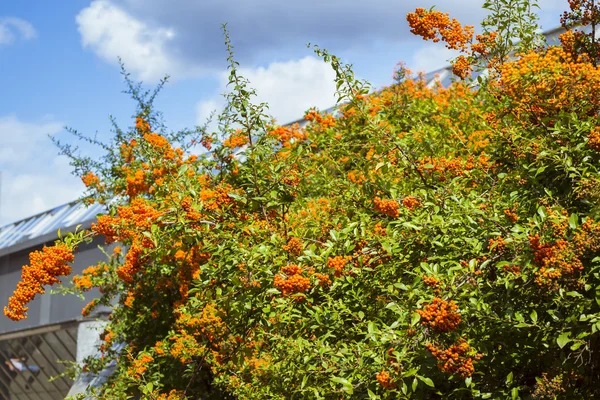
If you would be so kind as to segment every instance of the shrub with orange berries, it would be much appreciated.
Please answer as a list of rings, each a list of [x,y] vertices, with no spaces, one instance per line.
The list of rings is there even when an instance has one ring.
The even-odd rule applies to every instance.
[[[265,104],[253,104],[250,83],[241,75],[228,36],[230,94],[218,133],[201,129],[168,133],[153,106],[154,92],[145,93],[125,75],[138,106],[134,128],[119,130],[114,142],[99,159],[73,156],[73,165],[87,187],[87,197],[108,207],[88,231],[68,234],[52,246],[33,252],[4,314],[16,320],[25,319],[35,297],[70,274],[75,250],[96,238],[116,247],[101,264],[91,266],[60,290],[80,294],[96,287],[100,295],[81,311],[88,316],[101,304],[113,307],[99,359],[89,358],[72,372],[100,373],[110,365],[117,365],[105,384],[85,395],[96,398],[219,399],[317,398],[322,399],[501,398],[562,396],[569,399],[598,398],[600,376],[598,298],[600,254],[600,137],[598,120],[600,76],[592,47],[574,33],[564,34],[561,46],[536,47],[527,0],[504,2],[486,2],[490,15],[480,35],[443,12],[421,8],[407,16],[411,31],[427,40],[439,41],[461,53],[452,63],[457,79],[445,86],[397,66],[392,85],[375,90],[355,78],[351,67],[326,50],[313,46],[315,53],[333,67],[340,99],[335,115],[309,109],[303,125],[281,126],[267,117]],[[570,1],[573,15],[592,2]],[[475,81],[468,74],[490,68]],[[591,10],[586,22],[595,21],[595,11]]]

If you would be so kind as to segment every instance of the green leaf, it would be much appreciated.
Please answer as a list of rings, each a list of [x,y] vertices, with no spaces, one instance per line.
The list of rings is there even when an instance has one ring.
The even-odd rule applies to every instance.
[[[546,218],[545,208],[544,206],[540,206],[537,210],[537,212],[543,220]]]
[[[570,332],[563,332],[557,339],[557,343],[561,349],[568,343],[572,340],[569,338],[570,334]]]
[[[522,322],[515,325],[516,328],[523,328],[528,327],[526,328],[532,327],[532,325],[527,323]]]
[[[353,387],[351,383],[346,379],[341,377],[337,377],[333,376],[335,377],[330,378],[331,381],[342,384],[343,388],[343,390],[349,392],[347,393],[352,393],[353,391]]]
[[[519,322],[524,322],[524,318],[522,314],[519,312],[515,312],[514,317],[515,315],[515,319]]]
[[[434,387],[434,383],[433,382],[430,378],[422,377],[424,376],[417,375],[417,378],[430,387]]]
[[[330,233],[330,235],[334,241],[338,241],[338,232],[332,229],[329,233]]]
[[[412,314],[411,321],[411,326],[415,326],[420,320],[420,318],[421,318],[419,314],[415,312],[415,313]]]
[[[572,229],[576,229],[578,225],[578,215],[574,213],[570,215],[569,220],[569,224],[571,228]]]
[[[569,348],[574,351],[580,348],[585,342],[581,341],[579,341],[575,343]]]
[[[530,317],[534,324],[536,324],[538,319],[538,316],[536,311],[534,310],[532,310],[531,314],[530,312]]]
[[[519,389],[516,387],[511,390],[511,396],[513,400],[519,399]]]
[[[415,392],[418,386],[418,381],[416,377],[413,380],[412,384],[411,388],[412,386],[412,391]]]
[[[413,224],[409,222],[403,222],[402,225],[408,228],[411,228],[418,231],[419,230],[423,229],[422,228],[417,226],[418,225]]]
[[[308,380],[308,375],[304,375],[304,377],[303,377],[300,389],[303,389],[305,386]]]
[[[369,320],[367,327],[368,332],[369,334],[373,334],[375,331],[376,330],[374,322],[370,321]]]
[[[513,381],[513,372],[511,371],[507,376],[505,381],[507,386],[511,385]]]

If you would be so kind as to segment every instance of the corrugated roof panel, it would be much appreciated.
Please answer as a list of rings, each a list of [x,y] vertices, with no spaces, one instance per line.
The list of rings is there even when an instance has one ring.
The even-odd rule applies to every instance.
[[[46,225],[51,221],[53,217],[53,210],[37,217],[32,218],[33,225],[31,229],[28,233],[28,234],[32,236],[36,236],[41,233]]]
[[[74,208],[72,205],[65,205],[65,207],[61,207],[53,216],[53,217],[43,229],[43,234],[50,233],[66,226],[62,223],[68,213],[72,212]]]
[[[57,215],[66,208],[62,206],[49,211],[47,215],[37,223],[33,227],[31,231],[26,233],[27,234],[23,236],[33,237],[42,235],[47,233],[47,228],[56,221]]]
[[[5,241],[10,245],[16,241],[28,231],[35,221],[28,220],[19,222],[14,225],[12,230],[9,230],[3,239]]]
[[[75,225],[85,217],[86,213],[86,207],[82,204],[77,204],[79,205],[75,206],[73,212],[69,213],[62,221],[66,226],[70,226]]]
[[[76,225],[95,220],[97,214],[105,211],[105,207],[101,205],[95,204],[87,207],[82,203],[78,201],[65,204],[48,211],[29,218],[25,220],[13,223],[0,228],[0,250],[17,244],[26,242],[50,233],[55,233],[60,229],[68,228]]]

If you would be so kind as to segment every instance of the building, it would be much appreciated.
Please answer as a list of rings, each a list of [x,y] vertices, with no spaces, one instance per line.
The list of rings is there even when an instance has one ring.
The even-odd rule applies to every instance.
[[[86,303],[97,295],[93,292],[87,293],[87,299],[83,300],[75,296],[65,296],[51,295],[48,291],[30,303],[27,319],[17,322],[10,320],[2,314],[0,318],[0,400],[31,400],[64,399],[73,385],[73,380],[63,377],[50,382],[49,377],[60,375],[65,369],[65,365],[57,360],[73,361],[81,360],[83,356],[81,346],[78,354],[77,342],[81,344],[86,332],[84,328],[96,323],[94,318],[88,320],[81,318],[81,310]],[[88,208],[77,202],[73,202],[0,228],[0,298],[4,307],[20,279],[22,266],[29,263],[29,252],[52,244],[57,238],[58,228],[63,233],[75,230],[77,225],[87,229],[102,210],[101,206],[95,205]],[[79,273],[84,269],[105,257],[97,246],[102,243],[99,238],[90,244],[80,248],[73,267],[73,274]]]

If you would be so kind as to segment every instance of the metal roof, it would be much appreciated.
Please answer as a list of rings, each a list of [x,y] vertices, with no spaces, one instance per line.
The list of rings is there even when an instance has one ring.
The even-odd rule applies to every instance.
[[[56,240],[58,229],[68,231],[75,228],[79,224],[86,226],[96,219],[96,215],[105,211],[105,207],[99,204],[95,204],[88,206],[84,205],[81,201],[77,200],[54,208],[50,210],[17,222],[6,225],[0,228],[0,256],[5,254],[48,241]]]

